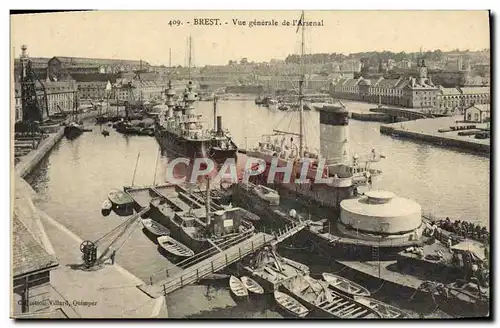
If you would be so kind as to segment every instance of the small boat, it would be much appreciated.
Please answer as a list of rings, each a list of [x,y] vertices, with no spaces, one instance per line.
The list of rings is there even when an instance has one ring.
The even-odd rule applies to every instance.
[[[371,308],[376,311],[384,318],[390,319],[394,319],[411,318],[411,316],[405,311],[396,307],[377,300],[370,297],[360,296],[354,296],[354,300],[359,303],[363,304]]]
[[[183,244],[169,236],[161,236],[157,238],[157,240],[159,244],[164,250],[173,255],[180,257],[190,257],[194,255],[194,251],[193,251]]]
[[[370,296],[370,292],[365,288],[345,278],[329,273],[322,273],[323,279],[328,282],[329,286],[336,290],[349,295],[358,296]]]
[[[111,213],[113,205],[107,198],[103,203],[101,208],[101,212],[103,216],[107,216]]]
[[[303,305],[292,297],[284,293],[278,291],[274,291],[274,296],[276,301],[280,306],[282,308],[291,314],[302,318],[306,316],[309,312],[309,310]]]
[[[105,130],[104,130],[101,132],[103,136],[109,136],[110,135],[109,131]]]
[[[234,276],[231,276],[229,280],[229,285],[231,290],[235,296],[241,297],[248,296],[248,291],[245,286],[241,280]]]
[[[113,190],[108,193],[108,198],[114,205],[118,206],[122,206],[132,204],[134,203],[134,200],[126,192],[118,190]]]
[[[254,280],[249,277],[245,276],[244,276],[240,278],[242,282],[246,289],[255,294],[264,294],[264,290],[262,286],[260,285]]]
[[[145,219],[142,219],[141,222],[145,229],[157,236],[166,236],[170,235],[170,230],[165,227],[159,223],[149,218]]]
[[[75,139],[83,133],[84,131],[82,126],[75,122],[71,122],[71,123],[67,125],[64,129],[64,135],[69,139]]]

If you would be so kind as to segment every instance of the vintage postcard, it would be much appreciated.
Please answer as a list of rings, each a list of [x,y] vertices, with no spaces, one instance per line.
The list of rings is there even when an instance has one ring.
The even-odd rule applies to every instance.
[[[26,14],[11,12],[11,170],[12,174],[11,259],[11,317],[18,319],[59,318],[223,318],[330,318],[335,319],[490,318],[490,120],[491,102],[490,13],[486,11],[185,11],[88,11]]]

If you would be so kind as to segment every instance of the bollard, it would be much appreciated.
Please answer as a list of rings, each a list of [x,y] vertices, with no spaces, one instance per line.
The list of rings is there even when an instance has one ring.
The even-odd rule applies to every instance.
[[[184,276],[180,276],[180,284],[182,288],[183,286],[183,282],[182,279],[183,281],[182,277]]]
[[[212,262],[211,260],[211,272],[214,272],[213,260]]]
[[[166,290],[165,284],[163,284],[164,297],[165,296],[167,295]]]
[[[168,278],[169,277],[169,273],[168,269],[165,269],[166,277]]]
[[[228,265],[228,261],[227,252],[225,255],[226,267]]]
[[[150,278],[150,285],[153,285],[153,280],[151,275]]]
[[[251,246],[252,254],[254,251],[254,244],[252,240],[251,242]]]
[[[198,282],[199,278],[199,272],[197,268],[196,270],[196,279]]]

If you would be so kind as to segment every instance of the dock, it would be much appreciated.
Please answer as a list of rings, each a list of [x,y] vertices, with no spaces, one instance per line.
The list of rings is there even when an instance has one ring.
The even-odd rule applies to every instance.
[[[60,126],[56,133],[52,133],[44,136],[44,138],[40,138],[37,142],[36,148],[30,147],[19,154],[19,161],[15,167],[15,173],[23,178],[27,176],[33,169],[52,149],[62,138],[64,133],[64,128]]]
[[[457,131],[441,132],[438,131],[457,125],[457,121],[464,117],[448,117],[421,119],[405,122],[382,125],[380,128],[380,133],[400,138],[416,140],[430,143],[439,146],[465,150],[483,154],[489,155],[491,151],[491,143],[490,139],[476,139],[470,136],[465,136],[459,135]],[[486,128],[486,124],[475,124],[478,125],[484,125]]]
[[[215,254],[196,263],[184,269],[178,268],[174,274],[169,276],[168,268],[165,272],[166,278],[158,283],[149,285],[143,285],[138,287],[144,292],[154,298],[164,295],[165,296],[185,286],[196,282],[208,276],[221,270],[251,254],[265,245],[274,245],[295,234],[305,228],[307,224],[305,221],[300,223],[286,227],[274,236],[263,232],[259,232],[252,235],[242,235],[240,239],[236,240],[234,244],[219,245],[194,256],[193,259],[188,259],[187,262],[195,262],[198,257],[202,257],[215,251]],[[187,266],[185,262],[182,266]]]

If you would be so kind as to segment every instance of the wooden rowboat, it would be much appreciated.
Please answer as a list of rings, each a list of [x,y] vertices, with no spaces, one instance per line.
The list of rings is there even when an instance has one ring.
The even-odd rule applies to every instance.
[[[241,277],[241,280],[246,289],[255,294],[264,294],[264,290],[262,286],[258,284],[255,280],[251,279],[250,277],[244,276],[245,277]]]
[[[145,219],[142,219],[141,222],[145,229],[157,236],[166,236],[170,235],[170,230],[165,227],[159,223],[149,218]]]
[[[302,318],[306,316],[310,311],[303,305],[292,297],[284,293],[278,291],[274,291],[274,297],[279,306],[291,314]]]
[[[234,276],[231,276],[229,280],[229,285],[231,290],[235,296],[241,297],[248,296],[248,291],[241,280]]]
[[[411,318],[411,316],[405,311],[396,307],[377,300],[369,297],[361,296],[354,296],[354,300],[371,308],[378,312],[383,318],[394,319]]]
[[[114,205],[119,206],[130,204],[134,204],[134,200],[125,192],[120,190],[113,190],[108,193],[108,198]]]
[[[345,278],[329,273],[322,273],[323,279],[328,282],[329,286],[336,290],[349,295],[356,296],[370,296],[370,292],[365,288],[360,285],[353,282]]]
[[[157,240],[159,244],[164,250],[173,255],[180,257],[190,257],[194,255],[194,252],[186,246],[169,236],[161,236],[157,238]]]

